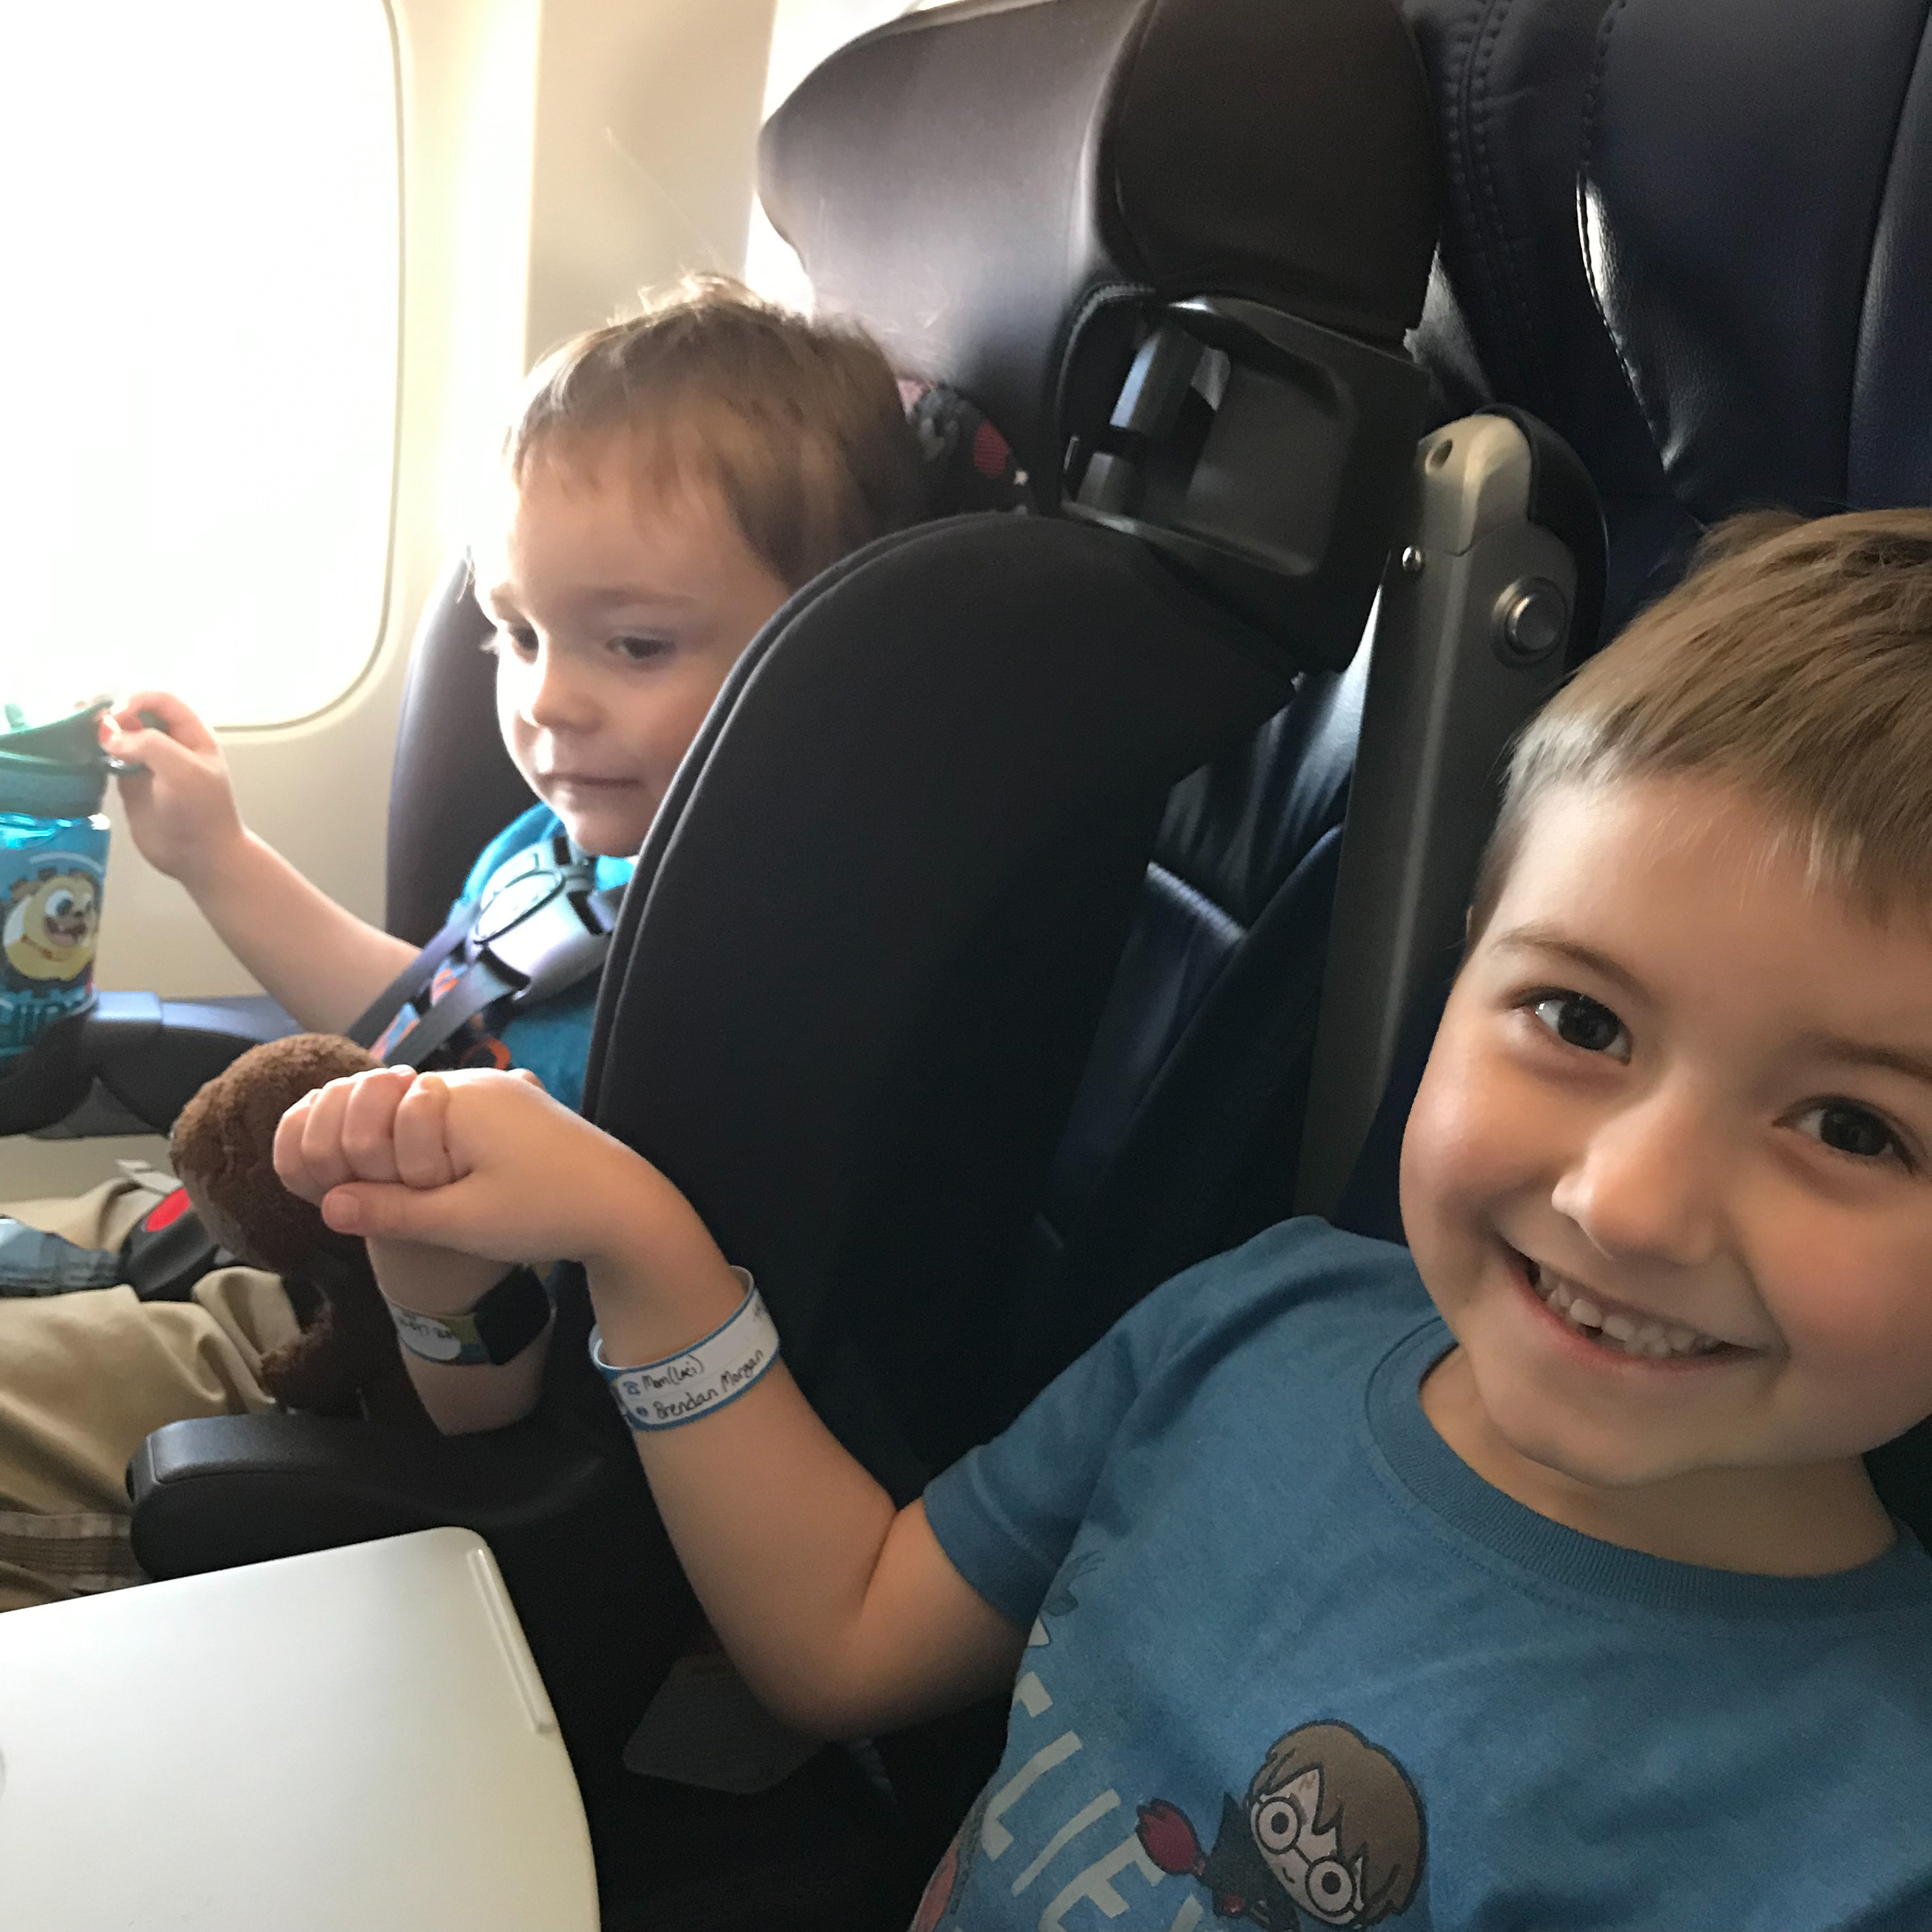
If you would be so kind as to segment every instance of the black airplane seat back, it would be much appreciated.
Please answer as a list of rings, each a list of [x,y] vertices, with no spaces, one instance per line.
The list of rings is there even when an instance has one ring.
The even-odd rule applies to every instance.
[[[1430,71],[1448,170],[1444,234],[1414,352],[1460,408],[1502,403],[1529,408],[1563,431],[1600,488],[1610,534],[1604,638],[1678,579],[1700,531],[1735,512],[1774,505],[1809,514],[1932,502],[1932,34],[1920,0],[1886,0],[1856,10],[1807,0],[1766,10],[1742,0],[1546,0],[1504,8],[1490,0],[1404,0]],[[1394,1075],[1336,1217],[1364,1233],[1402,1238],[1395,1174],[1401,1132],[1447,984],[1412,1013]],[[1868,1462],[1887,1504],[1923,1538],[1932,1536],[1932,1422],[1871,1453]]]
[[[830,305],[858,313],[914,374],[951,382],[1000,423],[1048,512],[1070,442],[1096,481],[1088,516],[963,516],[886,538],[802,589],[746,652],[673,784],[622,908],[599,1004],[586,1110],[682,1185],[772,1306],[794,1371],[837,1431],[898,1496],[1004,1418],[1016,1393],[1001,1360],[1017,1256],[1132,917],[1167,794],[1218,749],[1247,741],[1317,666],[1346,663],[1363,630],[1401,508],[1424,388],[1398,345],[1419,311],[1436,227],[1434,156],[1414,49],[1383,0],[1327,0],[1268,13],[1220,0],[1054,0],[1054,4],[967,4],[908,16],[835,56],[776,118],[764,152],[766,201]],[[398,1444],[371,1427],[272,1416],[176,1425],[150,1439],[134,1468],[136,1549],[165,1575],[436,1521],[471,1522],[495,1546],[588,1786],[595,1786],[691,1624],[623,1431],[582,1360],[586,1298],[566,1282],[540,1414],[486,1440]],[[404,737],[414,754],[433,741],[434,712],[427,670]],[[449,891],[448,874],[416,890],[416,925]],[[436,652],[435,678],[463,675],[454,650]]]

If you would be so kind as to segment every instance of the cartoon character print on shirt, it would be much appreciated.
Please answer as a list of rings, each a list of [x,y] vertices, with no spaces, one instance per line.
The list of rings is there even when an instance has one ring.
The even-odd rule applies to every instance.
[[[1346,1724],[1328,1722],[1305,1724],[1277,1740],[1251,1782],[1244,1804],[1225,1796],[1215,1844],[1204,1854],[1187,1816],[1172,1802],[1157,1798],[1138,1808],[1137,1833],[1150,1856],[1165,1873],[1196,1877],[1210,1892],[1214,1910],[1224,1920],[1249,1921],[1269,1932],[1298,1932],[1304,1912],[1319,1926],[1365,1928],[1405,1910],[1415,1894],[1424,1859],[1424,1823],[1418,1796],[1400,1764]]]
[[[8,984],[32,989],[69,986],[82,980],[93,963],[99,924],[99,892],[97,879],[86,870],[44,868],[33,878],[14,880],[4,915],[4,952]]]

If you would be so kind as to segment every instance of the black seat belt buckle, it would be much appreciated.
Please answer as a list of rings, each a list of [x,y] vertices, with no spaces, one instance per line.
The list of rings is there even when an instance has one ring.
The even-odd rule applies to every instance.
[[[186,1300],[195,1284],[222,1260],[221,1250],[190,1204],[186,1190],[178,1186],[135,1224],[122,1245],[122,1278],[142,1300]]]

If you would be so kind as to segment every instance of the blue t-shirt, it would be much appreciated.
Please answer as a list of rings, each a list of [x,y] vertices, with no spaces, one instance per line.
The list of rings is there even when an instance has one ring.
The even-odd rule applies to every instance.
[[[1405,1251],[1305,1222],[1289,1223],[1168,1283],[1059,1378],[1007,1432],[936,1479],[925,1504],[940,1545],[974,1588],[1032,1636],[1015,1688],[1006,1756],[928,1890],[917,1925],[953,1932],[1185,1932],[1198,1925],[1394,1927],[1462,1932],[1796,1932],[1932,1928],[1932,1562],[1908,1532],[1876,1562],[1828,1578],[1766,1578],[1668,1562],[1595,1540],[1542,1518],[1485,1484],[1439,1438],[1419,1406],[1420,1379],[1450,1345]]]
[[[518,1010],[495,1036],[473,1024],[467,1036],[458,1034],[457,1058],[460,1064],[524,1068],[535,1073],[553,1097],[573,1108],[580,1108],[599,980],[594,973],[547,1000]],[[562,834],[562,823],[549,808],[539,803],[524,813],[486,847],[469,873],[456,904],[479,898],[493,874],[515,856]],[[597,890],[622,889],[634,868],[634,859],[599,856],[594,861],[594,882]],[[386,1038],[398,1036],[416,1016],[410,1007],[392,1024]],[[445,969],[452,980],[458,968]]]

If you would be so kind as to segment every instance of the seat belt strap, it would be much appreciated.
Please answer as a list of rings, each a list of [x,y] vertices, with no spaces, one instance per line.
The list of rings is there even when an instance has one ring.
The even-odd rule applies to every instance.
[[[386,1065],[419,1066],[467,1023],[502,1000],[512,996],[520,989],[518,982],[504,976],[487,954],[472,963],[429,1006],[426,1013],[392,1043],[383,1058]]]
[[[596,861],[577,851],[561,834],[512,854],[492,873],[474,899],[459,902],[444,927],[349,1029],[349,1038],[378,1052],[388,1064],[422,1065],[466,1024],[499,1008],[546,999],[600,970],[616,922],[622,888],[596,889]]]
[[[454,908],[448,921],[346,1030],[346,1036],[358,1045],[372,1048],[406,1006],[423,1003],[438,971],[465,944],[476,923],[479,902],[465,899]]]

